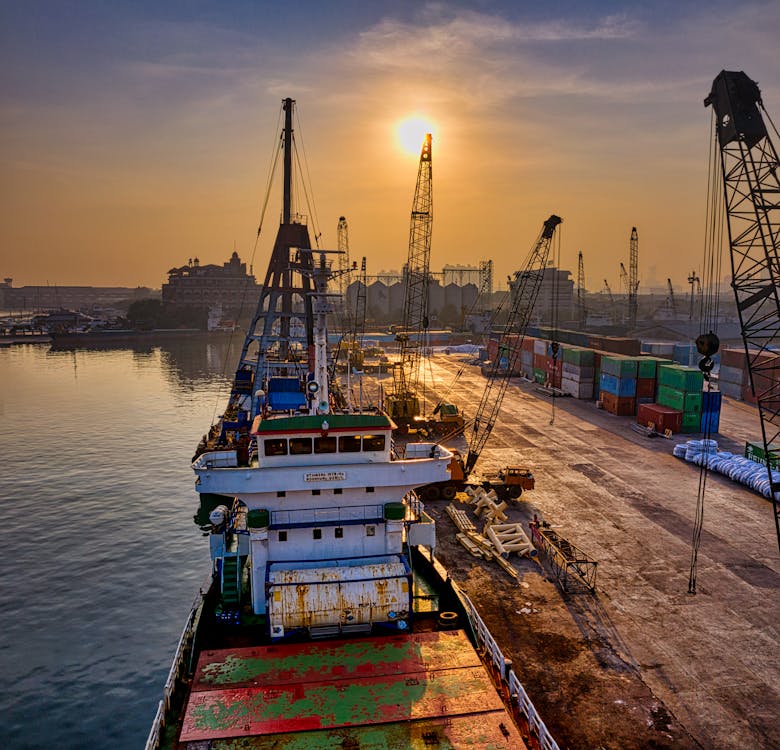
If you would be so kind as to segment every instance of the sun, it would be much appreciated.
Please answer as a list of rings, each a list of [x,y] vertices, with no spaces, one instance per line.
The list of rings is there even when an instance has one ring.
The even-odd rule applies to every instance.
[[[426,133],[431,133],[435,135],[435,128],[433,123],[430,119],[417,115],[412,115],[398,122],[395,129],[399,146],[404,152],[418,156],[420,153]]]

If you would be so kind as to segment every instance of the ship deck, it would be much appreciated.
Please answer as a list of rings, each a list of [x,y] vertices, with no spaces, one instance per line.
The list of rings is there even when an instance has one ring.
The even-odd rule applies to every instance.
[[[349,750],[453,750],[480,747],[496,750],[522,750],[526,746],[487,671],[463,630],[455,630],[205,651],[200,654],[179,740],[181,746],[195,749],[207,741],[212,749]]]

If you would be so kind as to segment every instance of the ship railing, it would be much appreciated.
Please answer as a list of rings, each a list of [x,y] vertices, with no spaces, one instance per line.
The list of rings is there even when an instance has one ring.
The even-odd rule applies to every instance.
[[[198,617],[205,595],[211,583],[211,575],[199,590],[198,594],[192,606],[179,639],[168,675],[163,690],[163,698],[159,702],[156,714],[144,750],[156,750],[159,746],[161,732],[165,725],[165,717],[170,708],[177,681],[182,675],[182,671],[188,669],[187,654],[192,647],[198,624]]]
[[[530,698],[515,673],[511,668],[511,660],[506,659],[486,625],[478,613],[474,605],[466,594],[453,585],[454,589],[464,605],[470,620],[478,643],[488,656],[496,669],[508,686],[512,702],[516,704],[518,709],[527,722],[529,727],[537,737],[542,750],[561,750],[536,710]]]

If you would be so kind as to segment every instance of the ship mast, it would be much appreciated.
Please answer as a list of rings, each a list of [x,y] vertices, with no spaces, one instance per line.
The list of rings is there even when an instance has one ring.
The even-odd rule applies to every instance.
[[[288,97],[283,102],[284,126],[279,144],[283,152],[283,198],[281,220],[254,317],[249,327],[240,358],[233,389],[233,395],[255,393],[263,388],[263,379],[272,376],[303,376],[308,370],[314,347],[313,317],[312,308],[313,263],[310,239],[305,216],[295,212],[292,172],[295,143],[293,120],[295,101]],[[258,413],[259,399],[251,398],[250,419]]]

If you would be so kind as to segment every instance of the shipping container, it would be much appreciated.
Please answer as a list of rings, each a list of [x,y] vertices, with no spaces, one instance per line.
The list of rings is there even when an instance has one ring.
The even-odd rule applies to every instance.
[[[611,374],[602,371],[600,383],[600,391],[612,394],[619,397],[627,397],[636,398],[636,379],[630,378],[619,378]]]
[[[742,386],[725,381],[721,381],[719,384],[720,390],[723,395],[736,400],[742,400]]]
[[[600,400],[605,411],[618,416],[630,416],[636,414],[636,400],[632,397],[620,397],[610,393],[601,391]]]
[[[697,391],[701,392],[703,385],[703,372],[696,367],[690,367],[679,365],[662,365],[658,367],[658,376],[657,378],[659,386],[667,386],[677,390],[689,392]]]
[[[594,350],[592,349],[576,347],[566,347],[563,356],[563,362],[583,367],[593,367],[595,354]]]
[[[663,385],[658,386],[657,403],[668,406],[687,413],[697,413],[700,417],[702,409],[702,391],[687,392],[683,391]]]
[[[700,357],[697,352],[695,344],[691,342],[692,343],[676,343],[674,346],[673,358],[675,362],[679,363],[685,366],[691,366],[695,364]]]
[[[697,433],[701,431],[701,412],[683,412],[680,432],[686,434]]]
[[[521,347],[524,352],[529,352],[533,353],[535,344],[534,343],[536,339],[532,336],[526,335],[523,339]]]
[[[533,368],[540,370],[545,370],[547,365],[547,355],[534,353],[533,358]]]
[[[578,399],[593,399],[594,384],[592,380],[575,380],[563,376],[561,382],[560,390]]]
[[[638,365],[637,358],[612,355],[604,355],[601,359],[601,371],[619,378],[631,378],[635,379],[637,376]]]
[[[699,432],[713,434],[719,432],[719,425],[720,411],[715,411],[711,412],[702,412],[701,419],[700,428]]]
[[[638,399],[643,398],[650,398],[651,402],[655,400],[656,390],[656,382],[655,378],[643,378],[637,378],[636,383],[636,395]]]
[[[706,390],[702,392],[702,413],[709,412],[720,412],[722,403],[722,395],[720,391],[714,390]]]
[[[533,348],[534,354],[539,355],[546,356],[547,354],[548,341],[537,337],[534,341],[534,346]]]
[[[681,428],[682,416],[682,412],[672,408],[659,404],[650,403],[639,405],[637,411],[637,423],[647,427],[652,423],[658,431],[664,433],[667,429],[674,433],[679,433]]]
[[[535,382],[544,385],[546,378],[546,371],[542,367],[542,369],[534,367],[533,370],[533,379]]]
[[[570,363],[564,360],[562,367],[562,373],[564,377],[568,377],[573,379],[586,380],[594,380],[594,368],[591,366],[578,366],[580,365]]]
[[[658,341],[641,341],[641,352],[667,359],[672,360],[674,352],[674,342]]]
[[[728,382],[741,386],[747,382],[748,374],[746,370],[723,364],[722,363],[718,371],[718,382]]]

